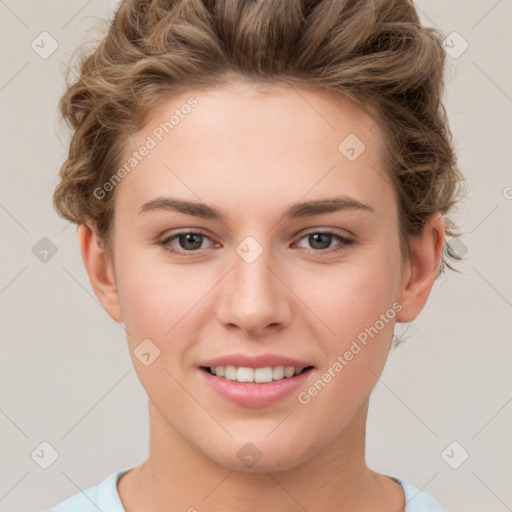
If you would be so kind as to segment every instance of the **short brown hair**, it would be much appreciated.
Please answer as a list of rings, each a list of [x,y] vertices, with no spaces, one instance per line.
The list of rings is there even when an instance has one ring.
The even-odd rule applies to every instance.
[[[259,84],[283,84],[338,93],[374,113],[385,140],[389,173],[399,200],[399,227],[402,256],[410,256],[410,237],[421,233],[430,215],[439,212],[446,214],[462,196],[457,185],[464,179],[458,167],[443,101],[445,53],[442,34],[435,29],[422,26],[411,0],[123,0],[117,11],[106,35],[90,55],[83,54],[79,62],[79,78],[71,84],[68,77],[67,88],[59,103],[61,115],[74,130],[69,149],[69,154],[60,171],[61,180],[54,192],[54,205],[60,216],[78,224],[92,220],[109,251],[113,218],[115,190],[100,199],[92,192],[105,183],[122,162],[126,141],[143,127],[151,109],[190,89],[226,83],[237,78]],[[449,244],[445,244],[439,275],[446,266],[456,271],[447,259],[462,259]],[[460,236],[452,219],[445,218],[447,235]]]

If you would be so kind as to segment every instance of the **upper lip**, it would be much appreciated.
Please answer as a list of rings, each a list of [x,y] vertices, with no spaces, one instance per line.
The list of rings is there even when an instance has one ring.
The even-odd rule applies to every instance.
[[[263,354],[252,356],[245,354],[231,354],[212,359],[202,362],[200,366],[205,367],[230,366],[254,368],[258,368],[280,366],[300,368],[305,368],[313,365],[309,362],[276,354]]]

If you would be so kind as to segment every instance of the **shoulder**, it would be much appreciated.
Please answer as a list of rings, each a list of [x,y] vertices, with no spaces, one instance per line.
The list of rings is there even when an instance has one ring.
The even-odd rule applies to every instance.
[[[90,487],[73,495],[49,509],[45,512],[98,512],[99,509],[103,512],[125,512],[117,490],[117,481],[121,475],[128,471],[128,469],[123,469],[112,474],[95,486]]]
[[[411,484],[401,479],[394,477],[390,477],[399,483],[402,487],[404,491],[406,504],[405,512],[447,512],[445,508],[434,498],[430,495],[418,489]]]

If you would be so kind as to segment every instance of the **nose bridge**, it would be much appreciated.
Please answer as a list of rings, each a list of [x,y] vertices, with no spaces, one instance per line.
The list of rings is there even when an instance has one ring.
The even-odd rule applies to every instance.
[[[256,333],[270,325],[283,323],[287,321],[287,313],[289,309],[287,290],[276,276],[274,267],[276,267],[271,248],[263,246],[254,237],[248,236],[236,247],[232,260],[233,269],[228,280],[223,285],[221,302],[219,312],[220,320],[225,324],[234,324],[246,331]]]

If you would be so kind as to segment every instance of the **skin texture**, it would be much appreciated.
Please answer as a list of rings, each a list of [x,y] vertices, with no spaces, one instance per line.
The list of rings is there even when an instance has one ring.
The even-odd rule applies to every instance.
[[[365,463],[365,431],[369,395],[383,369],[390,347],[395,322],[412,322],[426,303],[439,267],[444,239],[444,218],[433,214],[422,235],[411,240],[413,255],[410,261],[401,261],[396,196],[384,170],[382,136],[373,119],[343,99],[329,93],[278,86],[264,91],[247,84],[233,83],[218,89],[189,91],[153,111],[146,126],[130,142],[130,152],[140,147],[154,128],[194,95],[199,104],[117,185],[112,262],[99,244],[93,223],[79,226],[82,255],[93,289],[111,318],[124,324],[133,365],[149,399],[150,458],[121,478],[117,487],[126,511],[167,511],[196,509],[202,511],[325,511],[404,511],[405,501],[401,486],[386,476],[371,471]],[[268,407],[252,408],[234,404],[206,386],[198,367],[206,359],[234,353],[287,355],[309,361],[315,366],[302,390],[306,390],[345,352],[361,331],[374,324],[396,302],[402,308],[307,405],[299,403],[296,393]],[[342,193],[370,204],[375,213],[349,210],[291,220],[282,218],[285,209],[298,202],[329,198]],[[169,210],[138,214],[141,205],[152,198],[169,195],[225,209],[228,216],[225,222],[199,218]],[[167,254],[158,242],[186,228],[206,236],[192,257]],[[350,134],[355,134],[367,147],[355,161],[349,161],[337,147]],[[147,337],[160,349],[160,356],[147,367],[134,356],[134,350]],[[255,239],[264,252],[249,264],[235,250],[248,235]],[[338,252],[326,252],[342,243],[334,237],[320,245],[306,235],[331,231],[357,241]],[[247,468],[236,454],[249,441],[263,454],[254,466]],[[166,245],[184,253],[188,246],[177,238]]]

